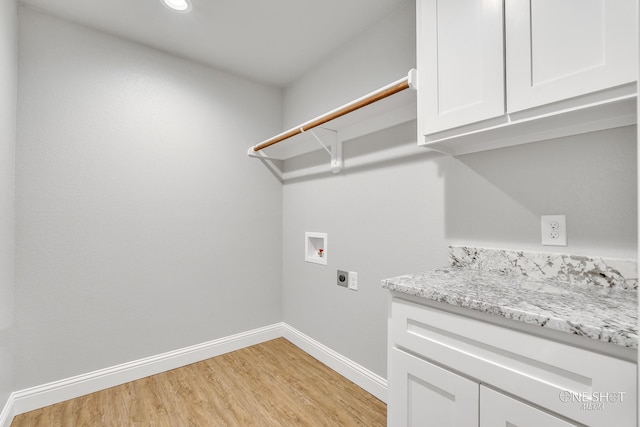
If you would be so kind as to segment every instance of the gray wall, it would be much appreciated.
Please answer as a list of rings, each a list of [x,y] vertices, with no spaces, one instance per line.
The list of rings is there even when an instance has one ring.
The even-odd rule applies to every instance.
[[[380,279],[441,266],[447,262],[447,245],[458,244],[631,258],[637,257],[637,199],[636,128],[629,127],[451,158],[429,151],[404,159],[349,168],[348,164],[386,146],[416,145],[416,121],[344,143],[346,170],[339,175],[323,175],[287,182],[283,189],[283,306],[285,322],[377,373],[386,377],[386,345],[387,293],[380,286]],[[413,1],[407,6],[345,47],[285,91],[285,124],[291,126],[401,77],[414,65]],[[540,214],[563,213],[567,215],[569,246],[560,248],[540,246]],[[305,263],[303,255],[304,231],[328,232],[329,266]],[[360,291],[354,292],[335,285],[336,269],[358,271]],[[285,167],[290,170],[300,165],[317,163],[326,153],[314,153],[286,162]]]
[[[280,130],[282,94],[277,90],[247,81],[21,7],[20,18],[16,226],[16,320],[18,331],[15,389],[20,389],[199,343],[281,321],[281,185],[260,163],[246,157],[246,147]]]
[[[405,77],[410,69],[415,67],[416,36],[415,29],[415,1],[410,0],[388,16],[328,57],[318,59],[317,65],[285,89],[284,114],[284,124],[283,129],[287,129],[342,105],[394,81]]]
[[[15,230],[14,211],[14,180],[16,125],[17,50],[17,15],[15,2],[11,0],[0,1],[0,408],[4,407],[5,402],[12,389],[12,375],[13,358],[12,343],[14,268],[14,234]]]
[[[262,164],[245,156],[246,146],[404,76],[415,63],[414,1],[410,2],[319,64],[285,91],[283,115],[278,111],[283,99],[278,91],[29,10],[21,9],[17,169],[16,291],[15,308],[18,337],[13,389],[9,332],[11,326],[13,249],[12,238],[0,240],[0,274],[10,274],[0,282],[0,317],[6,320],[0,332],[0,404],[8,392],[191,345],[282,320],[382,376],[386,376],[386,292],[380,288],[380,279],[443,265],[447,260],[447,244],[462,244],[521,249],[550,250],[539,245],[539,214],[567,213],[570,246],[554,251],[628,258],[637,257],[637,198],[636,129],[631,127],[452,158],[424,150],[408,158],[349,168],[348,162],[382,152],[385,147],[416,147],[415,121],[345,143],[346,170],[339,175],[322,175],[288,182],[282,187]],[[15,89],[11,11],[2,10],[0,55],[0,87],[8,92],[0,117],[2,193],[10,196],[0,201],[1,231],[13,235],[13,152],[11,91]],[[304,231],[329,232],[329,266],[303,262]],[[358,293],[334,285],[336,268],[359,272]],[[328,161],[325,153],[313,153],[284,166]]]
[[[452,244],[478,244],[487,246],[634,259],[637,257],[637,197],[636,126],[626,127],[503,149],[461,156],[457,160],[458,172],[444,174],[446,189],[446,237]],[[540,214],[567,214],[568,247],[549,247],[540,245]]]

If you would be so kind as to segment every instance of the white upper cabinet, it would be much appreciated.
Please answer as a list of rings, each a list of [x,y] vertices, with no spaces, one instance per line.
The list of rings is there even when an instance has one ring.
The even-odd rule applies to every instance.
[[[505,113],[504,93],[503,9],[501,0],[417,0],[418,30],[418,83],[419,87],[418,116],[428,118],[420,123],[423,135],[433,133],[470,123],[501,116]]]
[[[637,48],[636,21],[637,17],[636,2],[632,0],[506,0],[506,18],[507,112],[515,112],[630,83],[636,80]]]
[[[638,55],[638,5],[636,0],[417,0],[418,129],[420,145],[454,155],[633,124],[637,120],[635,103]]]

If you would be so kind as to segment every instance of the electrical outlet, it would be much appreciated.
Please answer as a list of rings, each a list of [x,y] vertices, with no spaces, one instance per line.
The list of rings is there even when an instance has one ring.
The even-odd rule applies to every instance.
[[[541,215],[541,221],[542,245],[551,246],[567,246],[567,240],[566,215]]]
[[[349,272],[340,270],[337,270],[337,285],[344,287],[348,287],[349,279]]]
[[[351,290],[357,291],[358,290],[357,277],[358,276],[357,272],[350,272],[352,271],[348,272],[348,288]]]

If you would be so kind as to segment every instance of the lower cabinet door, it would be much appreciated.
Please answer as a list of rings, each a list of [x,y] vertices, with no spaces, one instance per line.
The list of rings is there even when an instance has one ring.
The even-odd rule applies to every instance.
[[[479,384],[451,372],[405,352],[394,348],[391,353],[391,359],[389,376],[390,386],[388,414],[388,427],[412,426],[419,427],[477,427],[479,423]]]
[[[574,427],[579,425],[561,419],[507,396],[486,387],[480,385],[480,427]]]

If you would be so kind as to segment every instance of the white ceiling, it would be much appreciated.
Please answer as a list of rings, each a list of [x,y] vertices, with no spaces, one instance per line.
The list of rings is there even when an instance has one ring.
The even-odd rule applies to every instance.
[[[165,7],[160,0],[21,0],[21,3],[63,18],[178,55],[204,63],[220,69],[258,81],[282,87],[287,85],[343,44],[399,7],[408,0],[192,0],[193,8],[189,13],[176,13]]]

